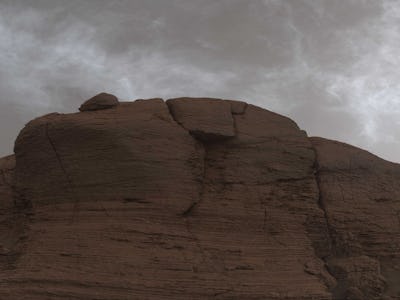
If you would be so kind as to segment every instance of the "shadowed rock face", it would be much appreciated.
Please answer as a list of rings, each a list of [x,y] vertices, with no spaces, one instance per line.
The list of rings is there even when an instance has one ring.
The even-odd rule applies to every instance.
[[[400,189],[396,184],[400,178],[400,166],[384,161],[362,150],[338,142],[308,137],[291,119],[243,102],[217,99],[178,98],[165,101],[158,99],[138,100],[100,109],[71,114],[50,114],[32,121],[22,130],[15,143],[15,165],[13,156],[0,160],[0,168],[5,175],[0,179],[2,217],[0,242],[4,248],[0,265],[0,299],[299,299],[400,299]]]

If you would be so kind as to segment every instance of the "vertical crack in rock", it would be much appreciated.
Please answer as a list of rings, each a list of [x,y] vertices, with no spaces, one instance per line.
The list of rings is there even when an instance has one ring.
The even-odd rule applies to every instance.
[[[237,136],[237,128],[236,124],[235,115],[241,115],[245,114],[247,107],[247,103],[240,103],[243,105],[243,109],[239,111],[233,111],[233,106],[232,102],[230,111],[232,123],[232,126],[234,130],[234,136],[227,136],[221,135],[214,133],[210,133],[204,132],[197,130],[190,130],[186,128],[183,125],[175,115],[172,107],[172,103],[168,101],[165,103],[171,116],[173,120],[193,137],[196,141],[202,145],[204,153],[202,166],[203,166],[200,190],[198,199],[193,202],[182,214],[183,216],[187,216],[191,215],[198,205],[202,202],[206,183],[207,177],[207,170],[209,166],[209,149],[210,145],[215,144],[221,143],[229,139],[233,138]]]
[[[201,201],[203,197],[204,189],[205,178],[206,162],[206,149],[203,143],[199,142],[203,147],[204,151],[202,167],[202,173],[201,184],[199,192],[199,196],[198,199],[193,201],[192,203],[182,214],[187,232],[188,232],[194,242],[200,253],[203,262],[207,262],[207,257],[203,248],[201,245],[200,241],[194,233],[189,222],[188,218],[193,212],[196,207]],[[186,131],[198,142],[198,140],[177,120],[169,104],[165,103],[174,122],[181,127]]]
[[[198,202],[196,201],[195,201],[181,214],[186,217],[187,216],[189,216],[192,212],[192,211]]]
[[[45,133],[51,147],[54,153],[60,167],[65,177],[68,184],[68,186],[72,191],[73,186],[72,182],[67,173],[63,163],[60,156],[57,151],[56,147],[50,136],[49,131],[49,123],[46,123]]]
[[[77,195],[76,195],[73,183],[66,170],[66,169],[58,152],[54,142],[50,136],[49,129],[49,123],[46,123],[45,131],[46,137],[55,155],[56,159],[57,160],[61,170],[63,173],[65,177],[69,191],[75,199],[74,203],[73,214],[71,219],[71,223],[72,223],[77,213],[79,201]]]
[[[235,136],[239,135],[238,134],[238,131],[236,121],[236,116],[239,115],[245,115],[248,105],[247,103],[244,103],[244,107],[242,111],[238,112],[233,111],[233,109],[231,109],[231,113],[233,121],[233,124]]]
[[[56,147],[54,142],[51,137],[49,131],[49,123],[46,123],[46,126],[45,131],[46,137],[54,153],[57,161],[63,174],[64,174],[70,194],[75,198],[74,202],[73,215],[71,221],[72,222],[78,211],[79,200],[78,195],[76,191],[75,186],[65,167],[60,155],[59,154]],[[107,217],[111,217],[106,208],[100,202],[100,206],[101,206],[103,211]]]
[[[330,224],[326,206],[324,202],[321,189],[320,174],[320,167],[318,161],[318,155],[316,149],[312,146],[314,153],[314,164],[313,166],[315,179],[318,191],[318,207],[322,210],[325,222],[327,232],[329,255],[330,256],[336,252],[335,245],[334,233],[334,229],[333,229],[331,224]],[[325,269],[329,275],[337,281],[338,279],[329,269],[328,264],[327,257],[322,255],[317,255],[318,251],[315,251],[317,256],[323,261],[325,265]],[[335,286],[329,286],[325,280],[323,280],[325,284],[331,293],[332,295],[332,299],[336,299],[333,289],[334,291]]]
[[[201,187],[200,185],[199,195],[198,199],[193,201],[189,207],[183,211],[182,216],[186,217],[190,216],[198,205],[202,200],[204,192],[205,186],[206,171],[207,161],[207,154],[208,152],[205,143],[198,139],[185,128],[177,119],[174,114],[170,103],[166,102],[165,105],[166,105],[171,116],[173,121],[178,125],[181,127],[191,135],[195,141],[202,145],[204,152],[202,166],[202,176],[200,181]]]
[[[334,230],[330,224],[329,219],[324,201],[322,195],[320,186],[319,169],[318,163],[316,162],[315,166],[316,174],[315,172],[315,177],[318,189],[318,204],[319,208],[323,211],[327,231],[329,246],[328,244],[329,249],[334,250],[335,250],[334,244],[335,246],[334,239],[334,233],[333,235]]]
[[[204,151],[202,166],[201,187],[200,185],[199,195],[198,199],[192,202],[192,204],[181,214],[186,217],[191,215],[196,207],[202,202],[204,196],[206,176],[208,160],[207,161],[208,152],[206,147],[202,143]]]
[[[203,134],[200,132],[192,132],[183,126],[183,124],[178,120],[174,114],[172,107],[171,109],[172,104],[166,101],[166,105],[171,116],[174,121],[192,136],[195,141],[201,145],[203,154],[201,175],[200,182],[199,195],[197,199],[195,199],[187,209],[185,209],[181,215],[183,216],[187,232],[188,232],[198,248],[202,258],[202,261],[207,265],[211,266],[211,267],[216,274],[219,271],[216,268],[211,256],[207,255],[207,251],[202,247],[201,242],[194,232],[190,223],[189,217],[192,216],[197,207],[203,202],[207,183],[208,169],[210,166],[209,151],[210,145],[215,144],[226,141],[227,138],[223,136]],[[231,112],[233,125],[235,136],[237,135],[236,129],[235,118]],[[233,288],[227,292],[233,291]],[[225,277],[228,275],[223,273]]]

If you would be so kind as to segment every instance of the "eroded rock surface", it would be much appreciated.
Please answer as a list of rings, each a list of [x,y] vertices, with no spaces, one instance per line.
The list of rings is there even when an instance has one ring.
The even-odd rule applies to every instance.
[[[204,98],[181,98],[169,100],[153,99],[122,103],[112,109],[72,114],[50,114],[32,121],[20,132],[15,145],[16,165],[11,177],[11,195],[20,225],[12,224],[14,240],[7,243],[8,259],[0,262],[0,298],[11,299],[327,299],[399,299],[398,277],[400,189],[395,185],[400,169],[398,165],[386,162],[354,147],[318,138],[309,139],[291,119],[243,102]],[[11,211],[4,211],[3,216],[11,216]]]

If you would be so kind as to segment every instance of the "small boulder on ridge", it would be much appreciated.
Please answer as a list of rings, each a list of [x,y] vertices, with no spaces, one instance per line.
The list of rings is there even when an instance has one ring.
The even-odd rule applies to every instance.
[[[117,97],[111,94],[105,93],[100,93],[86,101],[81,105],[79,109],[81,112],[86,111],[91,111],[107,109],[117,106],[119,102]]]

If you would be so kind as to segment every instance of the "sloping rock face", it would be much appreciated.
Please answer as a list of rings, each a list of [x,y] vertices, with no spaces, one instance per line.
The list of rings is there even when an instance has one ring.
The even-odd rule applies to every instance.
[[[19,221],[5,223],[13,230],[14,242],[8,242],[0,274],[0,299],[300,299],[399,299],[398,278],[400,189],[395,185],[400,168],[353,147],[326,140],[308,137],[293,121],[285,117],[243,102],[208,98],[179,98],[166,101],[159,99],[138,100],[105,109],[65,115],[51,114],[31,121],[20,133],[15,144],[15,169],[11,168],[11,184],[4,190],[11,191],[2,201],[13,200],[11,208],[2,214]]]

